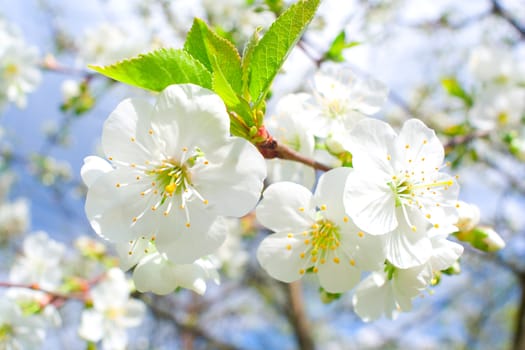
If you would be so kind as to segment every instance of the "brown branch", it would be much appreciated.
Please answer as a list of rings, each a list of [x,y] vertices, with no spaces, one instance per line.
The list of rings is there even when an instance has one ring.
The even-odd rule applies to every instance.
[[[501,5],[499,0],[491,0],[492,6],[492,13],[507,21],[515,30],[519,33],[522,40],[525,40],[525,26],[521,24],[506,11]]]
[[[86,291],[68,294],[64,293],[56,292],[44,289],[40,287],[36,284],[29,284],[31,285],[15,283],[7,282],[0,282],[0,287],[11,288],[19,288],[32,290],[37,291],[44,293],[48,295],[52,298],[52,301],[59,299],[64,300],[73,299],[82,301],[86,301],[88,297]]]
[[[517,312],[515,322],[514,334],[514,338],[512,346],[512,350],[521,350],[525,349],[525,274],[521,273],[523,274],[517,275],[521,291],[520,296],[519,306]]]
[[[294,332],[299,349],[304,350],[314,350],[315,346],[309,322],[305,311],[302,290],[302,286],[300,281],[290,283],[286,286],[288,303],[287,316],[294,330]]]
[[[256,145],[259,150],[264,157],[264,158],[269,159],[279,158],[280,159],[296,161],[311,167],[318,170],[325,171],[325,172],[331,170],[332,168],[315,160],[305,156],[301,154],[287,146],[279,143],[269,135],[266,140]]]
[[[156,316],[172,322],[183,333],[191,333],[196,337],[201,338],[208,342],[209,348],[221,350],[240,350],[236,346],[219,341],[194,322],[190,321],[184,322],[178,319],[173,312],[172,312],[167,308],[156,304],[153,299],[149,298],[146,294],[140,294],[139,298],[146,303],[151,310]]]

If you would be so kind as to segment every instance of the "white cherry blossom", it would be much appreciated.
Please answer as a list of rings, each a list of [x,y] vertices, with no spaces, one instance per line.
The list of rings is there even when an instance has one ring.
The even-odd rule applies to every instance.
[[[359,281],[362,269],[375,269],[382,265],[384,259],[382,238],[370,235],[357,228],[345,214],[342,199],[342,190],[347,176],[352,170],[348,168],[337,168],[322,175],[314,195],[307,189],[297,184],[289,182],[281,182],[269,186],[263,194],[263,198],[256,211],[258,221],[275,233],[265,238],[258,248],[257,257],[261,265],[272,277],[285,282],[292,282],[299,279],[309,270],[318,275],[320,284],[326,291],[336,293],[349,290]]]
[[[13,102],[20,108],[25,108],[27,101],[26,94],[34,91],[41,81],[41,73],[38,67],[39,61],[39,55],[36,47],[28,46],[17,29],[6,23],[0,21],[0,101],[5,100]]]
[[[33,284],[37,285],[41,288],[48,290],[56,290],[62,281],[63,270],[62,265],[66,248],[63,244],[53,240],[43,231],[39,231],[28,236],[23,243],[23,254],[16,259],[10,271],[9,280],[14,283],[18,283],[30,285]]]
[[[354,171],[350,174],[345,189],[345,207],[348,214],[360,228],[372,234],[383,234],[393,231],[404,221],[412,231],[417,231],[417,217],[422,215],[432,225],[434,230],[453,232],[457,221],[457,199],[459,187],[455,178],[440,171],[443,167],[444,149],[434,132],[418,120],[412,119],[405,122],[401,131],[398,135],[388,124],[381,121],[369,118],[359,122],[349,135],[344,147],[352,153]]]
[[[360,120],[379,111],[386,101],[388,94],[388,88],[382,83],[371,78],[359,78],[349,68],[345,68],[335,65],[326,65],[314,75],[313,97],[310,102],[309,108],[316,112],[310,120],[310,126],[315,135],[321,137],[327,137],[332,133],[342,129],[351,130],[354,125]]]
[[[12,350],[19,349],[35,350],[40,349],[45,338],[45,328],[43,323],[40,318],[32,315],[24,315],[20,307],[15,301],[2,297],[0,300],[0,349]]]
[[[93,308],[89,309],[85,309],[82,313],[81,322],[79,329],[79,335],[85,339],[94,342],[102,341],[102,348],[105,350],[118,350],[126,348],[127,340],[126,328],[139,326],[144,316],[146,309],[145,304],[141,301],[130,298],[130,286],[122,271],[116,267],[108,271],[104,280],[91,289],[91,296],[93,303]]]
[[[141,99],[129,99],[122,102],[105,122],[102,138],[103,151],[110,163],[96,157],[87,157],[81,172],[88,189],[86,204],[86,213],[94,230],[99,234],[115,242],[133,241],[141,237],[155,238],[158,251],[166,254],[171,262],[178,264],[192,263],[198,258],[214,251],[224,241],[225,233],[221,230],[211,229],[218,216],[243,216],[253,208],[259,198],[266,172],[264,160],[255,147],[244,139],[229,136],[229,118],[222,100],[210,91],[194,85],[171,85],[159,95],[155,107]]]
[[[430,238],[432,250],[431,257],[426,263],[406,269],[399,268],[386,261],[383,271],[375,271],[366,278],[357,286],[352,300],[356,313],[366,322],[378,319],[383,314],[391,319],[395,319],[398,313],[410,311],[412,307],[412,300],[419,295],[430,285],[434,273],[448,268],[456,262],[463,252],[463,246],[447,240],[445,235],[435,235]]]

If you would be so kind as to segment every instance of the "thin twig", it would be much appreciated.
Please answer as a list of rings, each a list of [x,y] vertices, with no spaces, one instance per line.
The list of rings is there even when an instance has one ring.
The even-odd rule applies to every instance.
[[[525,26],[521,24],[514,18],[504,9],[503,8],[500,3],[499,0],[491,0],[492,8],[492,13],[507,21],[520,35],[521,39],[525,39]]]
[[[309,322],[305,311],[302,290],[302,286],[300,281],[290,283],[286,286],[287,290],[288,305],[287,314],[289,320],[294,330],[294,332],[299,349],[304,350],[314,350],[315,346]]]

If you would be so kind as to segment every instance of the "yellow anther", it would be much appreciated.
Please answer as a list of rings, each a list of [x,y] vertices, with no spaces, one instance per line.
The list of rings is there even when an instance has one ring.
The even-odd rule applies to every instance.
[[[293,234],[292,233],[288,233],[287,237],[289,238],[293,238]]]
[[[132,255],[132,251],[128,251],[128,255]]]
[[[151,129],[150,128],[148,133],[151,135],[153,134],[153,130]]]
[[[338,257],[334,257],[333,260],[334,263],[339,264],[340,263],[340,259]]]
[[[425,159],[427,158],[423,157],[422,156],[421,161],[425,161]]]
[[[187,147],[183,147],[182,150],[183,152],[187,152],[188,150],[188,148]]]
[[[316,267],[314,267],[313,270],[314,273],[317,273],[318,272],[318,268]]]
[[[157,193],[158,195],[158,190],[155,189],[153,193],[156,195]]]
[[[425,215],[427,219],[430,219],[431,218],[431,214],[427,214]]]
[[[297,209],[301,212],[304,212],[305,210],[305,208],[303,207],[301,207]]]
[[[151,184],[152,186],[156,186],[156,182],[152,182]]]
[[[345,223],[349,222],[349,219],[346,215],[343,219],[343,220]]]
[[[171,183],[165,186],[165,191],[169,193],[170,194],[172,194],[176,189],[176,185],[175,183]]]
[[[157,208],[154,206],[152,206],[151,209],[153,211],[155,211]]]
[[[456,206],[456,208],[460,208],[460,204],[458,203],[454,206]]]
[[[439,228],[439,224],[434,224],[434,228],[437,228],[435,229]]]
[[[320,261],[321,264],[325,264],[326,262],[326,261],[323,257]]]
[[[292,248],[292,247],[289,243],[286,247],[287,250],[291,250]]]
[[[137,222],[137,217],[133,217],[132,220],[133,222]]]
[[[305,239],[304,242],[304,243],[308,245],[310,242],[310,240],[309,239]]]
[[[130,166],[130,167],[135,168],[136,166],[136,164],[135,163],[131,163]]]
[[[423,144],[427,144],[428,142],[425,138],[423,141]]]
[[[191,226],[189,222],[184,225],[188,228]]]
[[[300,254],[300,258],[304,258],[305,257],[305,253],[303,252],[301,253]]]
[[[318,229],[320,227],[316,224],[314,224],[310,226],[312,227],[310,228],[314,229]]]
[[[118,182],[116,185],[117,188],[120,188],[121,186],[120,182],[119,184]]]
[[[417,231],[417,229],[415,225],[412,225],[411,228],[412,231],[415,232]]]
[[[203,162],[206,166],[207,165],[209,164],[209,161],[207,160]]]
[[[350,261],[350,265],[355,266],[355,260],[354,259],[350,259],[349,263]]]
[[[135,138],[133,137],[131,137],[130,140],[131,142],[135,142]]]
[[[408,145],[407,143],[405,146],[406,149],[409,149],[410,147],[409,143]]]
[[[136,176],[136,180],[140,180],[140,176]]]
[[[364,237],[364,234],[361,230],[360,232],[359,230],[358,235],[360,238]]]
[[[166,216],[168,216],[169,212],[168,211],[164,211],[163,215]]]
[[[108,156],[108,160],[112,161],[113,159],[114,158],[110,156],[109,158]]]
[[[313,256],[317,255],[318,251],[317,249],[313,249],[311,252],[312,257]]]
[[[387,156],[387,160],[391,160],[391,156],[389,153]]]
[[[326,205],[324,204],[320,206],[320,210],[324,211],[325,210],[327,209]]]
[[[315,263],[316,261],[317,263],[317,257],[316,256],[312,256],[311,258],[311,262]]]
[[[304,275],[305,271],[304,269],[300,269],[299,272],[301,275]]]
[[[206,206],[207,205],[209,204],[209,201],[206,199],[204,199],[203,202]]]

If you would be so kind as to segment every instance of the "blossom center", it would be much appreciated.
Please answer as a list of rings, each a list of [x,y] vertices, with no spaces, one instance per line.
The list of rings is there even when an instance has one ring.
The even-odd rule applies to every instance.
[[[10,324],[6,323],[4,324],[0,324],[0,343],[9,339],[12,334],[13,336],[14,331],[13,326]]]
[[[185,164],[182,165],[171,159],[169,160],[164,160],[161,165],[148,172],[151,175],[155,176],[156,180],[161,191],[161,195],[165,197],[175,194],[179,195],[189,187],[191,186],[191,175],[188,168]]]
[[[14,63],[10,63],[6,65],[4,69],[5,77],[8,78],[13,77],[17,75],[19,71],[19,67]]]

